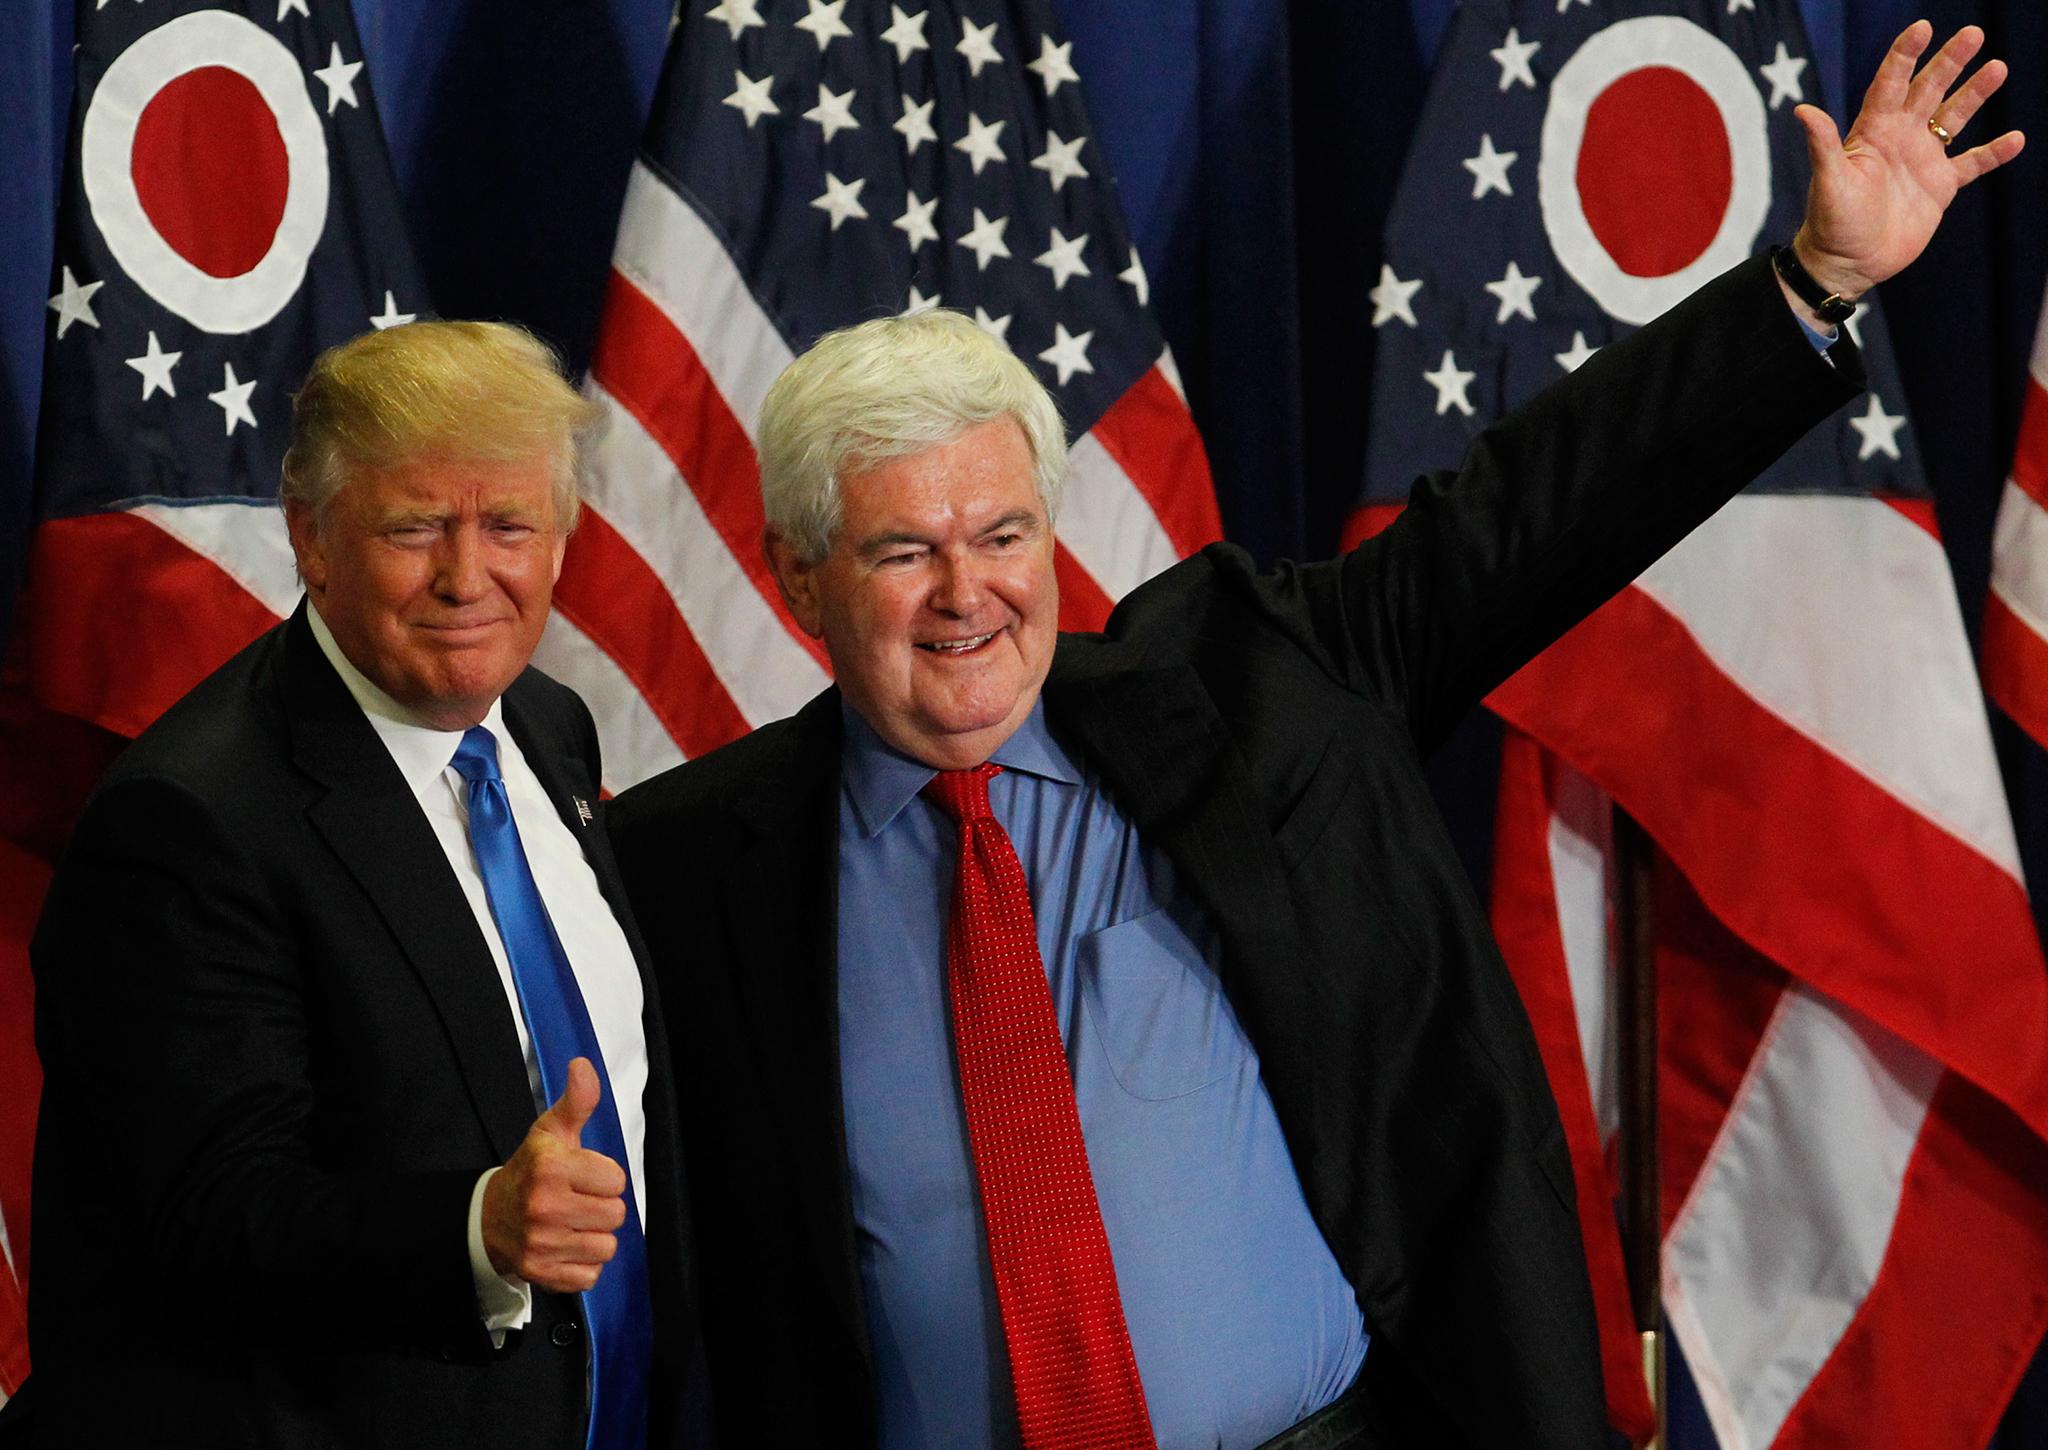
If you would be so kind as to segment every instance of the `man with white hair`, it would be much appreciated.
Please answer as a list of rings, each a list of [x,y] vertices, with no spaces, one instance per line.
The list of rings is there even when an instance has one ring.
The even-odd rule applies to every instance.
[[[34,1172],[36,1258],[30,1305],[37,1444],[639,1448],[672,1443],[693,1345],[670,1080],[661,1036],[597,808],[599,769],[592,719],[574,694],[528,668],[577,512],[576,452],[597,418],[537,339],[504,324],[430,322],[370,333],[322,354],[295,400],[282,503],[307,601],[164,714],[116,763],[88,805],[50,892],[33,948],[44,1090]]]
[[[1478,437],[1460,472],[1423,478],[1400,522],[1340,561],[1259,573],[1241,551],[1217,545],[1134,591],[1099,636],[1058,634],[1053,525],[1066,450],[1050,400],[1022,364],[960,317],[929,313],[867,323],[820,340],[770,390],[759,429],[767,556],[797,623],[824,642],[839,683],[798,714],[628,792],[613,809],[614,840],[675,1024],[715,1401],[728,1435],[757,1443],[904,1447],[1508,1446],[1579,1450],[1605,1441],[1600,1369],[1565,1146],[1527,1023],[1424,784],[1420,758],[1488,690],[1631,579],[1862,384],[1854,343],[1828,339],[1849,301],[1917,256],[1957,187],[2019,152],[2016,135],[1950,159],[1942,148],[2004,77],[1996,61],[1947,95],[1983,36],[1965,30],[1913,78],[1930,36],[1923,23],[1898,40],[1845,147],[1820,111],[1802,109],[1817,170],[1806,223],[1791,247],[1741,266]]]

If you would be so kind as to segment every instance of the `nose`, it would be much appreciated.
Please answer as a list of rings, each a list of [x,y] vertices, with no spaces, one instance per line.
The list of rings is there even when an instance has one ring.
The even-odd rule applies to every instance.
[[[434,588],[437,597],[450,604],[471,603],[484,596],[488,586],[480,531],[472,524],[459,524],[444,533],[437,555]]]
[[[936,579],[928,601],[934,610],[950,617],[966,618],[979,609],[987,596],[987,590],[976,561],[966,554],[943,551],[936,556]]]

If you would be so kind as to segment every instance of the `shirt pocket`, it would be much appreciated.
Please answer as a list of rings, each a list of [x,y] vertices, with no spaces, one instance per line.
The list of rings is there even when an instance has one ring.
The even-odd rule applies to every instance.
[[[1077,945],[1085,1001],[1114,1076],[1127,1095],[1146,1101],[1163,1101],[1193,1094],[1226,1078],[1254,1056],[1209,962],[1165,908],[1087,934]]]

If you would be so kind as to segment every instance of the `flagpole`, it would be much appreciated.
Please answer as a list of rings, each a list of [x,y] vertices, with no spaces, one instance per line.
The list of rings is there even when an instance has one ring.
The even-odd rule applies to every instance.
[[[1661,1296],[1661,1184],[1658,1130],[1658,1030],[1652,889],[1653,846],[1642,826],[1616,804],[1612,815],[1616,871],[1617,991],[1621,1027],[1619,1047],[1619,1167],[1624,1260],[1646,1382],[1657,1426],[1648,1450],[1661,1450],[1666,1440],[1665,1338]]]

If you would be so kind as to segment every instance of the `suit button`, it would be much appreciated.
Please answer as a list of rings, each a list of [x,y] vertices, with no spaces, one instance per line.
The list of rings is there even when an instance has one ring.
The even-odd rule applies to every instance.
[[[581,1326],[571,1320],[555,1324],[550,1331],[551,1343],[557,1347],[565,1348],[577,1343],[581,1332]]]

